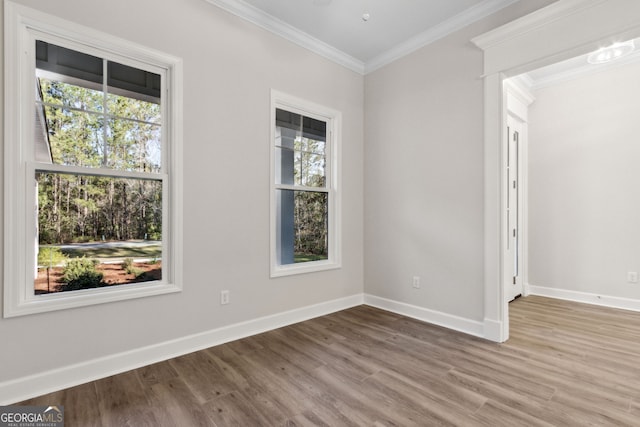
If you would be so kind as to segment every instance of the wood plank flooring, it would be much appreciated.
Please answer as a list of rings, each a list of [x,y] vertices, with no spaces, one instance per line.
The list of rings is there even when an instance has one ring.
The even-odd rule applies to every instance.
[[[457,426],[640,426],[640,314],[538,297],[526,297],[510,304],[511,340],[500,345],[366,306],[350,309],[40,397],[21,403],[32,405],[64,404],[67,426]]]

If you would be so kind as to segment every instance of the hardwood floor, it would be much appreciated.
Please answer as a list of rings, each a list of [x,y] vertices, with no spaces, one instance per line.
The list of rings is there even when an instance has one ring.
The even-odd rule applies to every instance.
[[[499,345],[364,305],[188,355],[20,403],[35,405],[64,404],[66,426],[433,426],[442,425],[531,426],[640,425],[640,314],[538,297],[526,297],[510,304],[511,340]]]

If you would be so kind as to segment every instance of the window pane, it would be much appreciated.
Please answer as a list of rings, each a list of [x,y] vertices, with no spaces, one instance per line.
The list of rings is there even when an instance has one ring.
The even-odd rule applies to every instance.
[[[285,129],[291,129],[299,132],[302,137],[313,139],[326,141],[326,121],[315,119],[281,109],[276,109],[276,126]]]
[[[158,104],[161,97],[161,75],[112,61],[108,61],[107,66],[107,84],[109,88],[108,92],[118,93],[127,97],[143,100],[145,99]]]
[[[103,110],[103,92],[58,81],[47,79],[42,77],[38,79],[40,87],[40,92],[39,97],[44,103],[55,104],[60,104],[79,109],[100,112]]]
[[[278,207],[277,224],[279,265],[328,259],[328,194],[324,192],[277,190],[277,199]]]
[[[107,166],[112,169],[121,170],[147,172],[160,172],[161,160],[161,129],[159,125],[143,123],[135,121],[122,119],[110,119],[108,129],[108,159]]]
[[[311,151],[295,151],[295,171],[294,169],[295,184],[298,185],[313,187],[325,187],[325,156],[323,151],[319,153]]]
[[[276,147],[275,172],[276,184],[292,185],[314,187],[325,187],[326,183],[326,173],[325,169],[326,163],[326,142],[321,140],[312,139],[301,136],[300,132],[286,128],[277,127],[276,130]]]
[[[51,106],[45,106],[43,110],[46,120],[47,140],[54,164],[71,165],[89,167],[99,167],[102,163],[105,155],[103,142],[104,134],[103,129],[104,123],[102,115]]]
[[[161,181],[73,175],[45,172],[35,172],[38,191],[37,221],[38,225],[38,273],[34,283],[34,293],[59,292],[156,280],[162,279],[162,185]]]
[[[117,117],[133,119],[145,122],[160,124],[161,120],[161,113],[160,104],[109,93],[107,96],[107,110],[109,114]]]
[[[294,142],[294,148],[299,151],[312,152],[310,153],[325,154],[325,141],[316,139],[312,139],[298,135]]]
[[[81,81],[83,86],[91,86],[95,85],[94,89],[100,89],[103,81],[103,74],[104,62],[102,58],[59,46],[40,40],[36,40],[35,45],[36,49],[35,53],[36,69],[56,75],[64,75],[66,79]]]
[[[41,162],[76,166],[110,168],[116,170],[146,172],[161,172],[161,75],[39,41],[36,45],[37,78],[35,135],[34,142],[36,160]],[[109,72],[104,75],[105,65]]]

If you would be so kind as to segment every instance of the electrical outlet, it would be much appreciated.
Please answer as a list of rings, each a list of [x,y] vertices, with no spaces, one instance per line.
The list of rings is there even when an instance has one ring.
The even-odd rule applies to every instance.
[[[420,277],[418,276],[413,276],[412,284],[413,288],[418,289],[420,288]]]
[[[229,304],[230,300],[230,294],[229,290],[222,290],[220,294],[220,304],[223,305]]]
[[[630,283],[638,283],[638,272],[628,272],[627,275],[627,281]]]

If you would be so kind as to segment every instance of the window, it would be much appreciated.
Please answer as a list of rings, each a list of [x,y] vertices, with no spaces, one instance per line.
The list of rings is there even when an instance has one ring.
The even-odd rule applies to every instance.
[[[5,317],[178,291],[180,258],[179,219],[180,147],[179,60],[8,2],[7,13],[13,23],[5,36],[12,41],[4,59],[9,63],[7,105],[19,106],[6,114],[5,163]]]
[[[338,188],[338,140],[341,116],[338,112],[273,91],[272,96],[272,139],[271,214],[272,220],[271,243],[271,277],[338,268],[340,263],[339,207]]]

